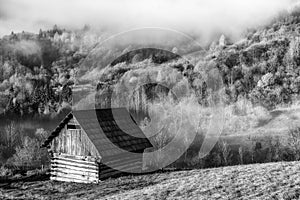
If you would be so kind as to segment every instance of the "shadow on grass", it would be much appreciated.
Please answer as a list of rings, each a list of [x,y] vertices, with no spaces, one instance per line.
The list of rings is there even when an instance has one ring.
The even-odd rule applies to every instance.
[[[50,175],[49,173],[45,173],[43,174],[38,174],[27,176],[16,177],[12,177],[0,178],[0,188],[5,188],[3,189],[10,188],[10,184],[13,183],[24,182],[28,182],[43,181],[50,180]]]

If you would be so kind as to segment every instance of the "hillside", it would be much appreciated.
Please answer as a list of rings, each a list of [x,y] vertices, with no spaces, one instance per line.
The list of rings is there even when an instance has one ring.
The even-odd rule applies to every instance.
[[[266,26],[248,30],[239,41],[231,42],[230,38],[220,34],[220,39],[202,49],[189,42],[172,43],[178,38],[171,42],[159,43],[156,48],[142,48],[144,43],[134,44],[135,40],[142,39],[149,29],[139,31],[141,38],[128,32],[130,40],[125,40],[123,34],[119,35],[119,40],[101,44],[111,35],[107,32],[94,32],[88,26],[78,30],[68,30],[55,26],[50,30],[42,30],[38,33],[13,33],[0,39],[0,122],[1,132],[0,144],[1,150],[0,161],[6,164],[18,149],[25,147],[24,138],[35,139],[35,129],[44,128],[49,133],[71,108],[80,109],[116,107],[126,107],[149,138],[157,133],[151,140],[158,148],[167,145],[179,131],[180,138],[173,150],[189,148],[174,166],[195,167],[212,167],[244,163],[296,160],[300,155],[299,147],[291,144],[298,133],[299,116],[300,70],[300,14],[296,9],[294,12],[282,14]],[[221,139],[215,146],[204,163],[197,163],[200,148],[209,128],[215,105],[221,105],[217,135],[222,133],[221,137],[227,149],[227,143],[233,145],[226,155],[222,155]],[[169,33],[163,32],[163,36],[172,39]],[[164,155],[166,159],[170,155]]]
[[[0,198],[11,199],[126,199],[130,200],[135,199],[205,199],[266,199],[298,199],[300,196],[300,187],[299,189],[300,180],[298,174],[300,167],[300,162],[283,163],[279,163],[257,164],[241,166],[185,171],[168,172],[134,176],[123,177],[106,180],[96,185],[56,182],[49,181],[25,182],[17,182],[3,185],[0,188]]]
[[[260,105],[268,109],[273,109],[280,105],[288,105],[293,102],[297,101],[300,87],[299,71],[297,66],[300,64],[300,56],[299,52],[300,44],[300,35],[299,28],[300,22],[299,13],[295,11],[294,12],[280,16],[267,26],[249,30],[244,36],[244,38],[234,43],[230,42],[230,38],[222,35],[219,40],[214,42],[207,48],[207,52],[200,56],[196,54],[197,65],[190,63],[191,66],[185,66],[184,62],[168,65],[172,68],[176,69],[186,76],[189,82],[188,87],[192,88],[200,104],[205,105],[209,96],[206,92],[209,72],[215,69],[219,70],[225,88],[224,101],[228,104],[234,103],[240,98],[246,98],[256,105]],[[142,53],[141,50],[119,55],[112,63],[104,66],[100,63],[96,64],[98,59],[107,58],[104,52],[109,52],[98,47],[94,49],[92,54],[97,56],[92,56],[87,60],[93,70],[83,76],[83,79],[96,83],[95,79],[103,81],[110,85],[114,85],[116,81],[123,77],[126,82],[134,77],[135,72],[138,73],[144,69],[149,68],[149,62],[153,67],[157,67],[161,70],[165,67],[162,63],[169,63],[177,59],[168,56],[168,59],[161,57],[164,62],[158,62],[153,59],[153,54],[148,54],[146,48]],[[144,62],[147,58],[151,61]]]
[[[0,112],[10,113],[21,115],[36,113],[47,115],[59,112],[64,108],[70,106],[72,93],[72,88],[84,88],[88,81],[96,90],[96,83],[103,80],[103,68],[110,68],[108,77],[104,81],[110,85],[130,70],[133,75],[136,70],[145,68],[148,64],[144,60],[151,59],[152,66],[157,66],[175,59],[177,55],[171,56],[157,49],[158,58],[153,57],[153,53],[141,50],[123,54],[129,49],[135,49],[135,45],[124,47],[118,45],[102,46],[96,45],[105,39],[108,33],[91,31],[89,27],[71,31],[54,26],[52,30],[41,31],[37,34],[23,32],[19,33],[12,33],[8,36],[4,36],[0,41]],[[184,74],[189,81],[189,87],[193,88],[199,102],[203,105],[208,97],[205,90],[207,72],[215,68],[220,71],[225,88],[225,99],[228,104],[236,101],[240,98],[246,98],[271,110],[281,104],[288,104],[296,100],[300,89],[299,71],[297,67],[300,63],[300,56],[299,49],[300,45],[299,18],[299,12],[296,11],[280,16],[267,26],[249,30],[244,34],[244,38],[234,43],[229,42],[230,38],[222,35],[219,41],[215,41],[200,54],[193,44],[188,43],[183,45],[179,43],[178,48],[184,51],[191,60],[197,60],[198,64],[190,67],[187,72],[184,63],[177,63],[174,67]],[[111,64],[107,63],[112,57],[116,58]],[[113,51],[120,54],[115,56]],[[173,51],[179,51],[174,47]]]
[[[54,26],[53,29],[44,31],[42,29],[38,34],[25,32],[19,33],[13,33],[0,39],[0,114],[19,116],[45,116],[54,115],[60,112],[65,108],[69,109],[72,100],[72,87],[76,82],[76,73],[79,69],[80,61],[85,58],[92,44],[97,43],[97,37],[88,32],[88,27],[81,30],[68,31]]]

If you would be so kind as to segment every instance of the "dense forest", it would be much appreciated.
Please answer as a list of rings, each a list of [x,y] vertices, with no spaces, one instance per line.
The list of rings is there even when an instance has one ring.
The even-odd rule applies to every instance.
[[[0,70],[0,93],[1,99],[0,106],[1,113],[23,116],[30,115],[47,115],[59,112],[63,109],[69,109],[71,101],[72,87],[76,82],[75,76],[81,60],[86,56],[88,47],[83,44],[77,43],[77,40],[83,40],[85,29],[75,33],[61,29],[55,26],[51,30],[45,31],[40,30],[39,34],[25,33],[16,33],[12,32],[11,35],[5,36],[0,40],[0,61],[1,65]]]
[[[297,66],[300,64],[300,32],[298,11],[291,14],[284,14],[265,27],[250,30],[246,33],[244,38],[235,43],[229,43],[230,39],[222,35],[219,41],[215,41],[207,48],[207,52],[198,66],[185,66],[184,62],[174,64],[174,68],[182,71],[187,77],[191,86],[198,95],[200,104],[205,100],[205,79],[203,74],[208,69],[216,68],[220,71],[225,88],[227,103],[235,102],[240,97],[245,97],[255,103],[260,104],[268,108],[274,108],[280,104],[287,104],[296,99],[300,88],[299,70]],[[46,115],[59,112],[63,109],[68,108],[72,102],[72,87],[80,82],[80,77],[76,77],[77,71],[82,71],[85,66],[81,64],[96,43],[101,40],[101,36],[90,35],[88,26],[76,31],[69,31],[54,26],[53,29],[45,31],[41,30],[38,34],[12,32],[11,35],[5,36],[0,40],[0,113],[23,115],[33,114]],[[131,60],[124,56],[117,59],[111,64],[109,73],[112,81],[122,76],[125,72],[130,70],[129,62],[133,68],[132,62],[142,68],[147,65],[143,61],[151,58],[154,64],[161,64],[171,59],[162,53],[156,60],[151,53],[140,56],[141,52],[132,52],[138,55],[131,55]],[[122,60],[127,64],[122,71]],[[107,84],[109,80],[101,80]],[[104,58],[109,56],[103,54]]]

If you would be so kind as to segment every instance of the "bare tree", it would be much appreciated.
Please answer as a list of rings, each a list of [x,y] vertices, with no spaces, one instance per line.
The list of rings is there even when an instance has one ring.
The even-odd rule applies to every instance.
[[[47,162],[47,158],[48,158],[46,150],[41,148],[40,147],[43,141],[44,141],[48,134],[44,129],[40,128],[41,129],[37,129],[35,133],[35,137],[32,138],[27,136],[23,137],[22,136],[21,144],[15,147],[15,153],[13,156],[14,160],[14,164],[17,166],[30,165],[38,167],[39,165],[44,164]]]
[[[295,157],[295,160],[300,160],[300,127],[297,127],[290,129],[288,135],[287,143],[288,147],[292,150]]]
[[[241,145],[238,150],[239,154],[240,162],[241,165],[243,165],[243,152],[244,154],[243,148]]]
[[[222,139],[220,143],[219,144],[219,145],[221,152],[224,162],[225,165],[227,166],[229,164],[230,154],[230,148],[227,142],[223,140]]]
[[[6,146],[8,148],[12,148],[17,145],[18,142],[20,137],[20,132],[17,127],[15,123],[13,122],[11,122],[11,123],[5,126],[4,131],[1,135],[2,136],[1,139],[5,147]]]

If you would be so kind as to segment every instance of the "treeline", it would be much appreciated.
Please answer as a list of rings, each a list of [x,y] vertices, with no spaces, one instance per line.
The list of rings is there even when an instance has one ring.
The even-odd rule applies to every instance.
[[[184,155],[181,156],[176,162],[172,163],[169,167],[192,169],[197,168],[207,168],[228,166],[237,165],[260,163],[276,162],[287,161],[300,161],[300,128],[297,127],[290,130],[287,137],[283,136],[252,137],[248,137],[249,141],[243,144],[230,144],[230,140],[229,142],[228,139],[220,139],[209,154],[205,157],[199,159],[199,152],[201,145],[202,139],[193,141],[194,142]]]

